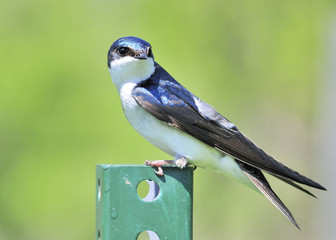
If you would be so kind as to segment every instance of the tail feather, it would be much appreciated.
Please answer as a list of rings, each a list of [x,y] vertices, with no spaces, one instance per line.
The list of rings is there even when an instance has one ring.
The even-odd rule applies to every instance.
[[[271,174],[274,176],[280,179],[290,185],[302,191],[311,196],[315,198],[317,198],[316,196],[304,188],[292,181],[284,177],[281,177],[277,175],[275,175]]]
[[[275,193],[272,189],[268,182],[260,170],[254,167],[248,165],[244,163],[236,161],[241,169],[244,173],[253,183],[260,191],[262,193],[263,193],[272,204],[288,219],[300,230],[301,230],[290,211]]]

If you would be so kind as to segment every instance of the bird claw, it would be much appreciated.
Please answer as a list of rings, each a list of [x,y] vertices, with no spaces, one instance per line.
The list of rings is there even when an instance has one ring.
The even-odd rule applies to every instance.
[[[155,174],[159,176],[164,176],[163,168],[162,167],[158,167],[157,166],[158,170],[154,170]]]
[[[145,165],[153,167],[157,167],[158,169],[159,170],[154,170],[155,174],[159,176],[163,176],[164,174],[162,166],[165,165],[169,165],[173,164],[173,161],[165,160],[161,160],[151,161],[147,160],[143,163],[145,163]]]
[[[188,164],[186,159],[183,157],[177,157],[173,160],[159,160],[151,161],[147,160],[144,162],[146,166],[157,167],[158,169],[159,170],[154,170],[155,174],[159,176],[163,176],[164,174],[162,166],[165,165],[174,165],[182,169],[183,168]]]

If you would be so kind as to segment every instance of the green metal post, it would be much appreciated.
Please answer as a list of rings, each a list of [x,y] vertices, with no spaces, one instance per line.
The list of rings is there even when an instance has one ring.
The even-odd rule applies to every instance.
[[[164,172],[164,176],[160,177],[156,175],[151,167],[140,165],[97,165],[96,170],[96,182],[97,186],[96,195],[96,240],[136,240],[138,235],[144,231],[152,231],[156,233],[158,237],[152,237],[149,239],[172,240],[192,240],[192,221],[193,187],[193,167],[187,167],[181,170],[175,167],[168,166],[163,168]],[[144,180],[153,180],[158,186],[159,190],[157,196],[147,199],[141,199],[137,193],[137,185]]]

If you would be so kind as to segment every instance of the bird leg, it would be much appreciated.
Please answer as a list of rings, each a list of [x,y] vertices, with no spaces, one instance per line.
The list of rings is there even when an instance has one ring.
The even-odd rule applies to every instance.
[[[174,165],[182,169],[183,168],[187,165],[187,161],[184,157],[180,156],[178,156],[173,160],[158,160],[152,161],[146,160],[145,163],[148,166],[156,167],[158,168],[157,172],[156,170],[154,170],[155,174],[159,176],[163,176],[164,174],[162,167],[164,165]]]
[[[152,161],[146,160],[145,163],[145,165],[149,166],[156,167],[158,168],[158,172],[157,170],[154,170],[155,174],[159,176],[163,176],[164,175],[162,167],[164,165],[174,165],[174,160],[158,160]]]

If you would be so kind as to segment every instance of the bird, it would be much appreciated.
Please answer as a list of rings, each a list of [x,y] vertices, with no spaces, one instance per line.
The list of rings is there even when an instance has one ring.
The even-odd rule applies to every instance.
[[[157,168],[156,174],[160,176],[164,175],[162,165],[174,165],[180,168],[190,165],[210,169],[228,176],[263,194],[277,209],[299,229],[301,229],[289,210],[272,189],[264,175],[263,171],[272,175],[300,190],[314,197],[314,195],[299,184],[305,185],[322,190],[327,190],[323,186],[293,170],[283,164],[264,151],[240,131],[237,126],[219,113],[210,105],[202,101],[178,82],[162,67],[154,59],[151,44],[140,38],[132,36],[118,38],[111,46],[107,55],[108,70],[119,94],[123,111],[130,124],[148,141],[171,156],[174,160],[167,160],[145,161],[145,164]]]

